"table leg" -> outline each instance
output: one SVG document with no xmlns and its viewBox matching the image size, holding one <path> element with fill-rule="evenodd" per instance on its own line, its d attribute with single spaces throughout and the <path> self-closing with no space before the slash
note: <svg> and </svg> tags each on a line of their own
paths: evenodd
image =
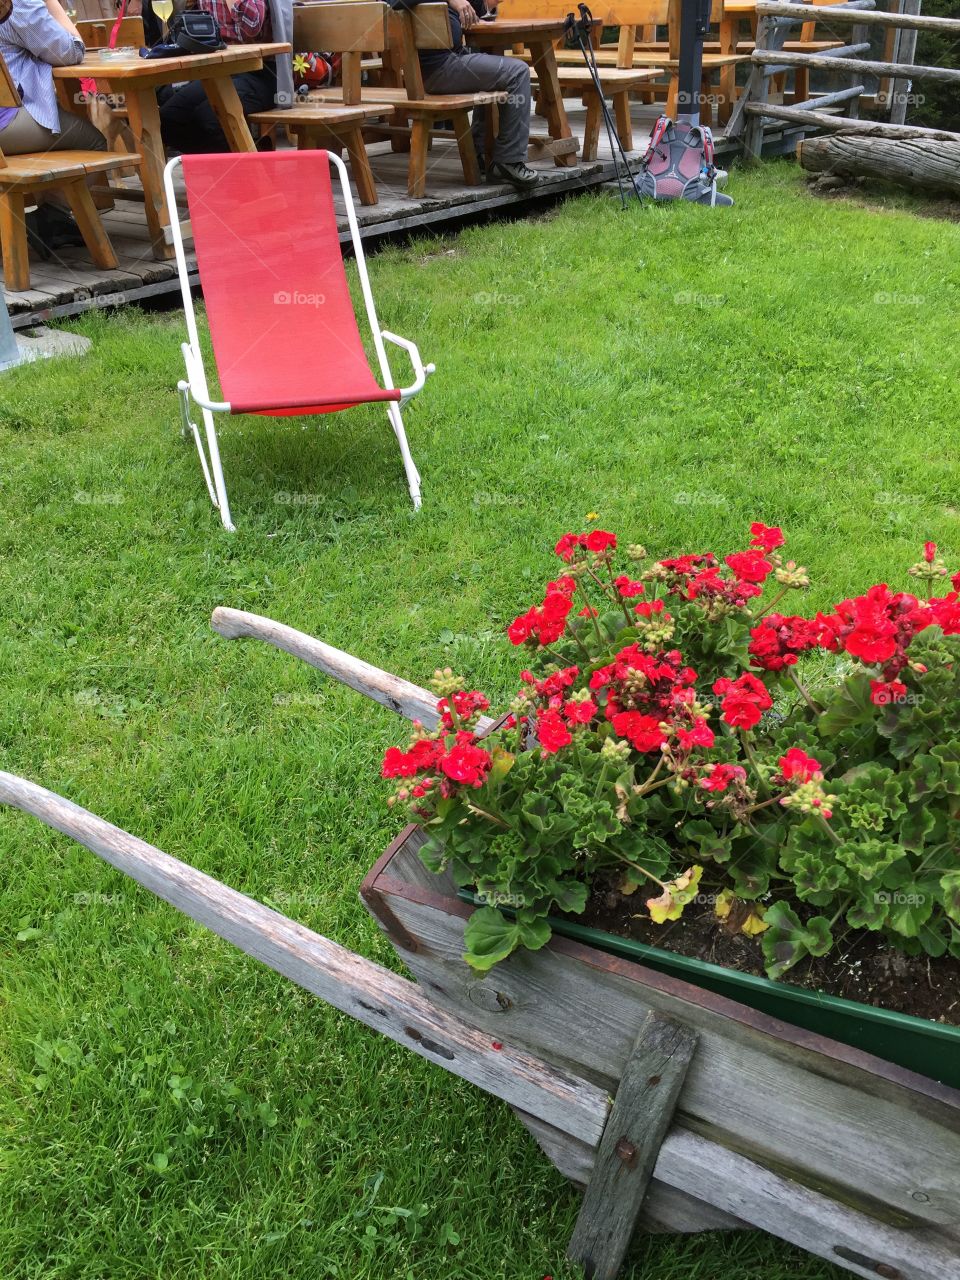
<svg viewBox="0 0 960 1280">
<path fill-rule="evenodd" d="M 251 152 L 257 150 L 249 129 L 237 91 L 229 75 L 205 78 L 203 82 L 206 94 L 215 112 L 228 144 L 229 149 L 234 152 Z"/>
<path fill-rule="evenodd" d="M 159 110 L 153 88 L 135 89 L 132 85 L 125 88 L 125 103 L 137 153 L 141 156 L 140 174 L 143 187 L 146 216 L 154 257 L 160 261 L 174 257 L 173 245 L 167 243 L 164 232 L 170 221 L 163 190 L 164 149 L 161 137 Z"/>
<path fill-rule="evenodd" d="M 529 45 L 533 67 L 539 85 L 541 105 L 546 115 L 550 137 L 557 139 L 566 139 L 572 136 L 564 106 L 557 73 L 557 66 L 553 45 L 549 40 L 543 41 L 529 40 Z M 554 156 L 554 163 L 560 167 L 568 167 L 577 164 L 577 156 L 572 153 Z"/>
</svg>

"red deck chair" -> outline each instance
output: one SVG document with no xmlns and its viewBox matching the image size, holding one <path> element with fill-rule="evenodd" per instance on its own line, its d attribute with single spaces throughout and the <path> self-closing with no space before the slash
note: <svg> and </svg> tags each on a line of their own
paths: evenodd
<svg viewBox="0 0 960 1280">
<path fill-rule="evenodd" d="M 421 389 L 434 365 L 423 365 L 417 345 L 379 327 L 346 169 L 340 158 L 320 149 L 274 153 L 184 155 L 167 163 L 164 179 L 189 340 L 182 345 L 187 377 L 178 383 L 184 432 L 194 438 L 209 493 L 227 529 L 233 530 L 213 415 L 249 413 L 277 416 L 329 413 L 361 404 L 383 403 L 398 441 L 414 507 L 420 507 L 420 477 L 409 451 L 400 407 Z M 199 341 L 173 181 L 175 169 L 182 168 L 190 220 L 222 399 L 211 400 Z M 343 265 L 331 179 L 331 164 L 338 171 L 368 321 L 382 379 L 377 381 L 364 350 Z M 395 389 L 384 341 L 400 346 L 409 354 L 415 377 L 408 387 Z M 201 411 L 210 463 L 191 410 L 191 400 Z"/>
</svg>

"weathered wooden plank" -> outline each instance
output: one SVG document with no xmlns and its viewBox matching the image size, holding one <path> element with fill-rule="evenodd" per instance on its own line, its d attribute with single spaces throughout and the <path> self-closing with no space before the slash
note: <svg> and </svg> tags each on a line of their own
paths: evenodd
<svg viewBox="0 0 960 1280">
<path fill-rule="evenodd" d="M 852 1049 L 785 1025 L 675 979 L 563 939 L 555 939 L 543 953 L 520 953 L 485 977 L 477 979 L 462 962 L 464 923 L 472 908 L 449 896 L 399 882 L 399 856 L 362 890 L 368 903 L 378 898 L 419 949 L 400 951 L 407 965 L 443 1006 L 464 1012 L 490 1033 L 520 1041 L 530 1050 L 612 1089 L 616 1086 L 642 1019 L 653 1008 L 685 1021 L 700 1033 L 700 1046 L 686 1078 L 679 1105 L 685 1123 L 704 1124 L 712 1138 L 751 1157 L 777 1164 L 779 1172 L 827 1195 L 835 1195 L 877 1219 L 915 1229 L 925 1222 L 956 1231 L 960 1221 L 960 1094 Z M 570 1033 L 588 1025 L 590 1034 Z"/>
<path fill-rule="evenodd" d="M 614 1104 L 595 1157 L 594 1167 L 566 1255 L 583 1266 L 586 1280 L 615 1280 L 630 1243 L 662 1142 L 672 1121 L 675 1104 L 697 1041 L 696 1033 L 682 1023 L 652 1012 L 644 1021 L 621 1078 Z"/>
<path fill-rule="evenodd" d="M 807 109 L 800 104 L 796 106 L 783 106 L 779 104 L 748 104 L 745 109 L 748 114 L 756 114 L 824 129 L 843 134 L 854 134 L 887 138 L 906 139 L 917 137 L 925 137 L 938 141 L 956 142 L 958 136 L 941 130 L 917 126 L 896 125 L 870 120 L 852 120 L 846 117 L 828 114 L 815 108 Z"/>
<path fill-rule="evenodd" d="M 664 1140 L 656 1166 L 656 1177 L 663 1182 L 702 1198 L 747 1222 L 869 1280 L 886 1277 L 890 1280 L 960 1280 L 960 1253 L 933 1232 L 898 1230 L 785 1178 L 756 1163 L 681 1129 L 674 1129 Z"/>
<path fill-rule="evenodd" d="M 245 896 L 44 788 L 11 774 L 0 772 L 0 802 L 15 806 L 78 841 L 100 857 L 235 946 L 361 1022 L 443 1068 L 596 1146 L 608 1113 L 607 1091 L 550 1065 L 523 1050 L 495 1039 L 439 1007 L 416 985 Z"/>
<path fill-rule="evenodd" d="M 871 26 L 894 27 L 905 29 L 936 31 L 960 38 L 960 20 L 893 12 L 850 9 L 843 5 L 831 6 L 810 4 L 780 3 L 776 0 L 757 0 L 756 9 L 757 14 L 781 17 L 792 17 L 804 21 L 822 21 L 831 25 L 843 24 Z"/>
<path fill-rule="evenodd" d="M 411 720 L 418 720 L 429 728 L 435 727 L 439 720 L 436 696 L 424 689 L 295 629 L 261 616 L 238 610 L 219 607 L 212 612 L 211 625 L 214 630 L 228 639 L 244 637 L 259 639 L 303 660 L 335 679 Z M 491 717 L 480 717 L 476 730 L 481 733 L 495 724 Z"/>
<path fill-rule="evenodd" d="M 831 58 L 828 53 L 810 54 L 756 49 L 750 57 L 755 65 L 774 63 L 785 68 L 806 67 L 825 70 L 838 75 L 856 75 L 895 76 L 902 70 L 894 63 L 853 58 Z M 936 66 L 914 65 L 910 68 L 911 79 L 927 79 L 938 82 L 954 84 L 960 83 L 960 70 Z"/>
</svg>

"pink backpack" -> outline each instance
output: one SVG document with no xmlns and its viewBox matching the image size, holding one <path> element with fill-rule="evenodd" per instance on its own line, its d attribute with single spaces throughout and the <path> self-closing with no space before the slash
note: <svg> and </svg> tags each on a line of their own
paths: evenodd
<svg viewBox="0 0 960 1280">
<path fill-rule="evenodd" d="M 661 115 L 655 124 L 647 150 L 640 164 L 640 172 L 633 182 L 639 196 L 655 200 L 682 199 L 714 206 L 730 206 L 734 201 L 728 196 L 717 192 L 717 182 L 722 172 L 715 167 L 712 131 L 707 126 L 675 123 L 665 115 Z"/>
</svg>

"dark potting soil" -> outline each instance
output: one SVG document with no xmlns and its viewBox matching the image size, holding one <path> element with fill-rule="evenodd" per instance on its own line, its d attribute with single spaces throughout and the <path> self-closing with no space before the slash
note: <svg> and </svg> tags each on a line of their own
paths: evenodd
<svg viewBox="0 0 960 1280">
<path fill-rule="evenodd" d="M 781 982 L 960 1027 L 960 961 L 949 957 L 909 956 L 895 948 L 878 935 L 864 930 L 848 930 L 845 934 L 835 931 L 837 944 L 826 957 L 805 957 Z M 760 939 L 730 932 L 716 917 L 711 905 L 689 904 L 680 920 L 657 924 L 645 913 L 642 890 L 628 897 L 619 892 L 612 881 L 596 880 L 584 913 L 570 918 L 581 924 L 649 945 L 748 974 L 766 976 Z M 816 913 L 801 904 L 793 903 L 802 918 Z"/>
</svg>

